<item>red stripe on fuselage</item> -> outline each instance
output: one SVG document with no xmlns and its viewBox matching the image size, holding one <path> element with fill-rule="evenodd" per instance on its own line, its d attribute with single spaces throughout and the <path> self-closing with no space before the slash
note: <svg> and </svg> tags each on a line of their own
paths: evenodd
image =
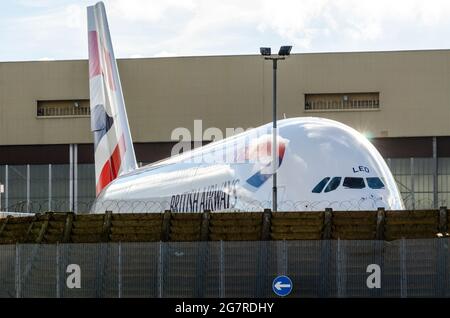
<svg viewBox="0 0 450 318">
<path fill-rule="evenodd" d="M 96 193 L 97 195 L 112 181 L 117 178 L 120 169 L 122 158 L 125 152 L 126 148 L 125 146 L 124 135 L 122 135 L 112 154 L 108 160 L 104 165 L 101 172 L 99 179 L 96 185 Z"/>
</svg>

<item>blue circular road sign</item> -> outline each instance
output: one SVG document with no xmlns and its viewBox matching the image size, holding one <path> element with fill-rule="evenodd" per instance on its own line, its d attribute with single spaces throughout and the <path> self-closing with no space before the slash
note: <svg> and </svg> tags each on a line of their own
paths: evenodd
<svg viewBox="0 0 450 318">
<path fill-rule="evenodd" d="M 275 278 L 272 285 L 273 291 L 276 295 L 284 297 L 290 294 L 292 290 L 293 286 L 291 279 L 288 276 L 282 275 Z"/>
</svg>

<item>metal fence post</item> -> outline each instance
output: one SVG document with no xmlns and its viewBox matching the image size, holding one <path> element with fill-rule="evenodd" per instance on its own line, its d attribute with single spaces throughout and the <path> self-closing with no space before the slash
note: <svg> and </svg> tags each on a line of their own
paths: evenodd
<svg viewBox="0 0 450 318">
<path fill-rule="evenodd" d="M 330 261 L 332 245 L 332 240 L 326 239 L 320 241 L 320 280 L 319 297 L 329 297 L 330 291 Z"/>
<path fill-rule="evenodd" d="M 51 205 L 52 197 L 52 164 L 49 164 L 48 167 L 48 203 L 48 211 L 52 211 L 52 203 Z"/>
<path fill-rule="evenodd" d="M 438 164 L 437 143 L 437 138 L 435 135 L 433 138 L 433 207 L 434 209 L 438 209 Z"/>
<path fill-rule="evenodd" d="M 9 172 L 8 165 L 5 165 L 5 194 L 4 201 L 5 199 L 4 210 L 7 211 L 8 211 L 9 203 Z"/>
<path fill-rule="evenodd" d="M 59 298 L 60 298 L 60 251 L 59 244 L 57 241 L 56 246 L 56 297 Z"/>
<path fill-rule="evenodd" d="M 437 239 L 437 257 L 436 284 L 437 288 L 435 289 L 436 293 L 433 297 L 446 297 L 446 291 L 448 284 L 447 285 L 448 279 L 448 249 L 449 239 L 447 238 L 445 239 Z"/>
<path fill-rule="evenodd" d="M 26 210 L 27 212 L 31 212 L 30 209 L 31 200 L 30 199 L 30 180 L 31 176 L 30 171 L 30 166 L 28 163 L 26 166 L 26 202 L 27 202 L 26 206 Z"/>
<path fill-rule="evenodd" d="M 224 274 L 225 276 L 224 251 L 224 243 L 222 239 L 220 242 L 220 291 L 219 289 L 220 298 L 224 298 L 225 296 L 225 279 Z"/>
<path fill-rule="evenodd" d="M 400 244 L 400 268 L 401 274 L 401 297 L 406 299 L 407 295 L 407 281 L 406 260 L 406 242 L 405 238 L 402 238 Z"/>
<path fill-rule="evenodd" d="M 159 241 L 159 245 L 158 262 L 158 298 L 162 298 L 163 292 L 163 262 L 163 244 L 166 244 L 161 241 Z"/>
<path fill-rule="evenodd" d="M 267 284 L 269 256 L 269 252 L 271 245 L 271 241 L 256 241 L 251 244 L 256 244 L 258 251 L 258 256 L 256 265 L 257 269 L 257 278 L 255 286 L 256 286 L 254 297 L 260 298 L 261 297 L 266 297 L 268 288 Z"/>
<path fill-rule="evenodd" d="M 73 144 L 70 144 L 69 147 L 69 210 L 70 212 L 74 212 L 73 207 L 73 164 Z"/>
<path fill-rule="evenodd" d="M 119 240 L 118 247 L 118 298 L 122 298 L 122 245 L 120 241 Z"/>
<path fill-rule="evenodd" d="M 443 236 L 448 230 L 448 218 L 447 207 L 443 206 L 439 208 L 439 231 Z"/>
<path fill-rule="evenodd" d="M 411 204 L 412 210 L 415 210 L 415 185 L 414 170 L 415 172 L 414 163 L 414 159 L 412 156 L 410 159 L 410 169 L 411 187 L 412 205 Z"/>
<path fill-rule="evenodd" d="M 74 181 L 73 188 L 73 210 L 74 212 L 78 212 L 78 144 L 74 144 L 73 146 L 74 150 L 73 155 L 73 183 Z"/>
<path fill-rule="evenodd" d="M 375 293 L 378 297 L 382 297 L 383 295 L 385 280 L 385 272 L 384 270 L 386 247 L 385 249 L 386 243 L 386 241 L 377 240 L 373 240 L 375 241 L 372 241 L 373 245 L 373 250 L 377 252 L 373 260 L 374 263 L 379 265 L 381 270 L 381 275 L 380 279 L 381 287 L 376 289 Z"/>
<path fill-rule="evenodd" d="M 209 262 L 208 261 L 210 253 L 209 248 L 210 250 L 210 242 L 206 241 L 201 241 L 194 243 L 197 247 L 196 274 L 195 290 L 194 292 L 196 298 L 203 298 L 205 293 L 206 281 L 209 278 L 205 275 L 208 271 Z"/>
<path fill-rule="evenodd" d="M 338 238 L 337 243 L 337 253 L 336 258 L 337 264 L 336 268 L 337 272 L 336 274 L 337 294 L 338 292 L 337 297 L 346 297 L 346 265 L 345 267 L 346 257 L 345 250 L 342 246 L 342 242 L 343 241 Z"/>
<path fill-rule="evenodd" d="M 16 256 L 15 263 L 15 280 L 16 294 L 16 298 L 20 298 L 21 296 L 21 282 L 20 263 L 20 247 L 18 243 L 16 243 L 15 256 Z"/>
<path fill-rule="evenodd" d="M 284 241 L 277 241 L 277 267 L 278 275 L 287 275 L 287 255 L 286 244 L 286 240 L 282 240 Z"/>
</svg>

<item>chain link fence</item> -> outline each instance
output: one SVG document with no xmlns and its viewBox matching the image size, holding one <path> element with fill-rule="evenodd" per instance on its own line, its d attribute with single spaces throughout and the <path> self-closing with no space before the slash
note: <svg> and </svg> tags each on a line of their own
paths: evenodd
<svg viewBox="0 0 450 318">
<path fill-rule="evenodd" d="M 21 244 L 0 246 L 0 297 L 253 297 L 276 297 L 272 289 L 272 281 L 279 275 L 288 275 L 293 283 L 293 289 L 289 297 L 450 297 L 449 239 L 407 240 L 389 241 L 274 241 L 236 242 L 231 241 L 203 242 L 104 243 L 88 244 Z"/>
<path fill-rule="evenodd" d="M 322 211 L 328 208 L 338 211 L 362 211 L 375 210 L 386 207 L 387 204 L 376 198 L 360 198 L 360 199 L 341 201 L 329 201 L 325 200 L 317 201 L 278 201 L 278 210 L 283 211 Z M 89 201 L 78 202 L 77 209 L 73 212 L 82 213 L 89 213 L 92 209 L 103 212 L 110 211 L 124 213 L 157 212 L 163 212 L 170 209 L 171 205 L 169 201 L 133 200 L 107 200 L 99 202 L 93 200 Z M 74 211 L 67 208 L 69 203 L 65 200 L 54 200 L 49 204 L 48 200 L 37 201 L 20 201 L 4 209 L 9 212 L 36 213 L 42 213 L 52 211 L 57 212 Z M 243 211 L 248 212 L 260 212 L 272 208 L 272 201 L 269 200 L 265 201 L 252 200 L 240 203 L 238 207 L 230 210 L 237 212 Z M 430 202 L 417 201 L 413 206 L 428 206 Z M 438 207 L 445 206 L 450 206 L 450 202 L 444 200 L 439 202 Z M 411 206 L 409 201 L 404 204 Z M 391 204 L 397 204 L 397 202 L 391 202 Z"/>
<path fill-rule="evenodd" d="M 23 212 L 67 211 L 84 212 L 89 211 L 95 197 L 95 169 L 93 164 L 62 164 L 36 165 L 31 164 L 27 165 L 0 165 L 0 183 L 5 185 L 5 192 L 0 195 L 0 211 Z M 402 196 L 405 207 L 410 210 L 433 209 L 450 205 L 450 157 L 439 157 L 412 158 L 386 158 L 387 163 L 396 181 Z M 329 207 L 335 210 L 362 210 L 370 208 L 372 204 L 376 210 L 380 202 L 370 199 L 364 200 L 333 202 L 279 202 L 279 205 L 284 205 L 284 209 L 314 211 Z M 155 211 L 160 211 L 161 202 L 141 201 L 135 203 L 133 212 L 138 212 L 139 209 L 145 208 L 146 212 Z M 250 202 L 244 208 L 249 211 L 251 207 L 271 208 L 271 202 Z"/>
</svg>

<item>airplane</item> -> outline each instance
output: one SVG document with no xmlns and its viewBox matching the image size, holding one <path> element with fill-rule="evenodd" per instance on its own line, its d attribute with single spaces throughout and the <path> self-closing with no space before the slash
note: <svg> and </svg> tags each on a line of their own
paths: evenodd
<svg viewBox="0 0 450 318">
<path fill-rule="evenodd" d="M 243 212 L 261 211 L 272 207 L 272 183 L 275 171 L 277 176 L 278 211 L 319 211 L 329 207 L 338 210 L 375 210 L 380 207 L 389 210 L 403 210 L 404 206 L 399 190 L 388 166 L 374 146 L 361 133 L 342 123 L 324 118 L 306 117 L 290 118 L 277 121 L 278 128 L 274 131 L 270 123 L 174 156 L 143 167 L 138 168 L 128 121 L 117 65 L 113 50 L 104 4 L 100 2 L 87 8 L 88 28 L 90 103 L 91 115 L 91 129 L 94 135 L 96 187 L 97 196 L 91 208 L 91 213 L 116 212 L 185 212 L 226 211 Z M 272 157 L 272 144 L 276 140 L 276 155 Z"/>
</svg>

